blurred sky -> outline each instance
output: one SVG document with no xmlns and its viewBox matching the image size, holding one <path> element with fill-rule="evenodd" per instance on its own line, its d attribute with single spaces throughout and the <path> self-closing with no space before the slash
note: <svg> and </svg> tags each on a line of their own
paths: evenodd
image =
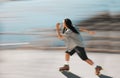
<svg viewBox="0 0 120 78">
<path fill-rule="evenodd" d="M 67 17 L 68 18 L 72 19 L 74 24 L 74 21 L 77 21 L 82 20 L 86 18 L 92 16 L 90 15 L 95 15 L 97 13 L 110 10 L 111 8 L 112 10 L 111 6 L 113 7 L 112 2 L 111 4 L 112 0 L 22 0 L 24 1 L 20 0 L 22 1 L 14 1 L 2 2 L 0 6 L 0 22 L 1 24 L 0 28 L 2 28 L 1 32 L 21 32 L 26 31 L 30 29 L 37 28 L 45 28 L 50 27 L 55 28 L 56 21 L 57 22 L 62 22 L 63 19 Z M 118 8 L 114 9 L 117 10 L 117 9 Z M 115 0 L 118 1 L 120 0 Z"/>
<path fill-rule="evenodd" d="M 62 22 L 64 18 L 69 18 L 73 21 L 73 25 L 74 24 L 79 21 L 86 19 L 95 15 L 102 12 L 110 12 L 110 14 L 112 14 L 120 12 L 120 0 L 12 0 L 14 1 L 6 0 L 0 0 L 0 32 L 18 32 L 20 33 L 29 32 L 32 30 L 41 29 L 42 31 L 44 27 L 44 29 L 50 29 L 48 28 L 55 29 L 55 24 L 58 22 Z M 0 43 L 22 42 L 26 42 L 38 40 L 42 39 L 40 34 L 40 37 L 39 37 L 35 35 L 19 35 L 13 34 L 15 35 L 2 34 L 4 35 L 0 35 Z M 47 32 L 47 34 L 50 34 L 50 32 Z M 35 32 L 38 33 L 40 32 Z M 53 40 L 52 38 L 51 40 Z M 45 41 L 45 38 L 44 39 Z"/>
</svg>

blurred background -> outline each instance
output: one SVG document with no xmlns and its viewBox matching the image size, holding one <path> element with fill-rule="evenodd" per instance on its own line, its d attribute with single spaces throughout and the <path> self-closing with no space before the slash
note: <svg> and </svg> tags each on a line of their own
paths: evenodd
<svg viewBox="0 0 120 78">
<path fill-rule="evenodd" d="M 57 22 L 62 22 L 64 18 L 70 18 L 73 22 L 73 24 L 96 32 L 96 34 L 92 36 L 91 36 L 86 33 L 81 33 L 85 41 L 86 46 L 87 50 L 92 51 L 96 51 L 115 52 L 119 52 L 120 50 L 120 7 L 120 1 L 118 0 L 73 0 L 69 1 L 69 0 L 42 0 L 0 0 L 0 49 L 32 49 L 54 49 L 52 48 L 60 49 L 64 48 L 64 42 L 58 40 L 56 35 L 55 26 Z"/>
<path fill-rule="evenodd" d="M 87 64 L 81 60 L 80 60 L 78 56 L 74 55 L 71 58 L 70 64 L 71 68 L 70 71 L 76 74 L 78 78 L 120 78 L 119 71 L 120 73 L 120 59 L 119 61 L 120 53 L 120 0 L 0 0 L 0 78 L 65 78 L 67 77 L 62 74 L 58 71 L 58 70 L 60 66 L 63 66 L 64 62 L 64 53 L 65 49 L 64 42 L 58 39 L 56 33 L 56 28 L 55 26 L 57 22 L 62 22 L 64 18 L 69 18 L 72 20 L 73 24 L 80 27 L 81 28 L 85 28 L 92 31 L 94 31 L 97 33 L 94 35 L 90 35 L 86 33 L 81 32 L 82 37 L 83 36 L 88 56 L 97 64 L 102 66 L 104 70 L 102 71 L 102 75 L 99 77 L 95 75 L 94 70 L 94 69 Z M 68 77 L 66 78 L 70 78 L 72 77 Z"/>
</svg>

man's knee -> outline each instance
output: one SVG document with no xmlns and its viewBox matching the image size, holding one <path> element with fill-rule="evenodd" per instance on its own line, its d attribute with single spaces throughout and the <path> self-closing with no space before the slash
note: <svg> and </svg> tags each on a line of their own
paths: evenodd
<svg viewBox="0 0 120 78">
<path fill-rule="evenodd" d="M 71 56 L 74 55 L 70 52 L 67 51 L 65 52 Z"/>
<path fill-rule="evenodd" d="M 67 50 L 66 53 L 68 53 L 71 57 L 75 52 L 75 50 Z"/>
</svg>

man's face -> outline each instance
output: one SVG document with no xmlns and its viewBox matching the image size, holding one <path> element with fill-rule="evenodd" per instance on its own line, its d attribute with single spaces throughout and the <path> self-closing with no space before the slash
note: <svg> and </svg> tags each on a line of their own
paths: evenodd
<svg viewBox="0 0 120 78">
<path fill-rule="evenodd" d="M 65 21 L 63 21 L 63 27 L 67 28 Z"/>
</svg>

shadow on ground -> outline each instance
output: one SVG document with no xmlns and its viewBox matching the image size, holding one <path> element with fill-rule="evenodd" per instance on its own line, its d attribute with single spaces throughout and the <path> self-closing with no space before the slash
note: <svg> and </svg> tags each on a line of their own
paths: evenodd
<svg viewBox="0 0 120 78">
<path fill-rule="evenodd" d="M 102 74 L 98 77 L 101 78 L 114 78 L 109 76 L 103 74 Z"/>
<path fill-rule="evenodd" d="M 83 78 L 71 72 L 66 71 L 62 71 L 61 73 L 68 78 Z M 102 74 L 98 77 L 101 78 L 114 78 L 106 75 Z"/>
<path fill-rule="evenodd" d="M 71 72 L 65 71 L 60 72 L 68 78 L 83 78 Z"/>
</svg>

